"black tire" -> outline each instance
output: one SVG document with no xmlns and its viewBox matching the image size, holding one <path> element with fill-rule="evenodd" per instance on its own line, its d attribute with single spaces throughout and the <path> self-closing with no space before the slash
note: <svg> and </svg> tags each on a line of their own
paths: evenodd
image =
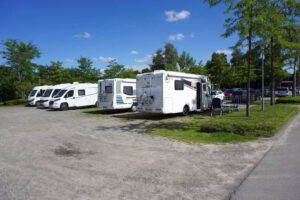
<svg viewBox="0 0 300 200">
<path fill-rule="evenodd" d="M 133 104 L 131 108 L 132 113 L 133 112 L 136 112 L 137 110 L 137 105 L 135 104 Z"/>
<path fill-rule="evenodd" d="M 60 105 L 60 109 L 61 111 L 65 111 L 69 109 L 68 104 L 67 103 L 63 103 Z"/>
<path fill-rule="evenodd" d="M 189 106 L 187 105 L 186 104 L 183 108 L 182 115 L 185 116 L 189 115 L 190 109 L 189 111 Z"/>
</svg>

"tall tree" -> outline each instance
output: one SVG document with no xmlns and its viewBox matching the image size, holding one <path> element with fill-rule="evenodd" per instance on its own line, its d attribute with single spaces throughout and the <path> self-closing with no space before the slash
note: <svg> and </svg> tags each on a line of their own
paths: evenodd
<svg viewBox="0 0 300 200">
<path fill-rule="evenodd" d="M 178 53 L 176 48 L 173 44 L 169 43 L 166 43 L 164 49 L 165 47 L 164 55 L 165 65 L 165 69 L 170 71 L 174 71 L 178 70 L 176 68 L 176 64 L 178 61 Z"/>
<path fill-rule="evenodd" d="M 152 59 L 152 65 L 150 65 L 150 68 L 152 71 L 157 70 L 161 70 L 165 69 L 165 65 L 164 54 L 162 50 L 163 49 L 158 49 Z"/>
<path fill-rule="evenodd" d="M 85 57 L 80 57 L 77 61 L 79 65 L 78 66 L 79 70 L 84 73 L 86 74 L 91 72 L 93 69 L 92 67 L 93 63 L 89 58 Z"/>
<path fill-rule="evenodd" d="M 246 116 L 250 116 L 250 90 L 252 63 L 252 51 L 254 39 L 256 38 L 257 32 L 257 28 L 261 26 L 260 13 L 264 12 L 263 8 L 257 0 L 206 0 L 212 7 L 220 3 L 224 3 L 227 7 L 226 12 L 232 16 L 230 18 L 226 19 L 225 23 L 226 31 L 224 36 L 227 37 L 235 33 L 239 34 L 238 35 L 238 41 L 235 46 L 240 46 L 244 44 L 246 45 L 248 50 L 247 59 L 247 93 L 246 112 Z"/>
<path fill-rule="evenodd" d="M 33 72 L 33 68 L 34 64 L 33 65 L 32 60 L 39 57 L 40 56 L 40 52 L 36 46 L 30 42 L 28 43 L 17 41 L 18 40 L 8 39 L 10 40 L 3 41 L 4 49 L 4 50 L 0 52 L 1 55 L 2 53 L 2 58 L 6 59 L 6 64 L 13 69 L 13 75 L 14 75 L 16 79 L 17 91 L 17 96 L 23 98 L 25 97 L 26 90 L 31 86 L 30 84 Z"/>
</svg>

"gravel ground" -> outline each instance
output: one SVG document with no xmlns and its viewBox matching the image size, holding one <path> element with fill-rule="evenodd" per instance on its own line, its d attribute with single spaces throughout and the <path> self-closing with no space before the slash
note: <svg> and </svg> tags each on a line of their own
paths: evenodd
<svg viewBox="0 0 300 200">
<path fill-rule="evenodd" d="M 145 127 L 151 123 L 163 120 L 172 120 L 172 118 L 155 120 L 154 119 L 124 120 L 120 118 L 130 114 L 116 114 L 104 113 L 96 115 L 81 114 L 87 109 L 65 111 L 67 112 L 41 110 L 36 108 L 20 107 L 0 108 L 0 199 L 7 200 L 63 200 L 92 200 L 99 199 L 103 200 L 124 199 L 136 200 L 145 199 L 168 199 L 172 200 L 181 199 L 226 199 L 231 191 L 243 180 L 245 176 L 262 157 L 272 144 L 273 140 L 261 140 L 240 144 L 228 144 L 224 145 L 202 144 L 195 145 L 177 142 L 158 137 L 152 137 L 145 133 Z"/>
</svg>

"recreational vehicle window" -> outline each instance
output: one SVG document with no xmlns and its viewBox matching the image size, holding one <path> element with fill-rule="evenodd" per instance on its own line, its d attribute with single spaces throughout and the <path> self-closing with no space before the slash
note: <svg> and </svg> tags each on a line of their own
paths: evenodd
<svg viewBox="0 0 300 200">
<path fill-rule="evenodd" d="M 40 90 L 40 91 L 37 95 L 37 97 L 41 97 L 45 90 Z"/>
<path fill-rule="evenodd" d="M 60 90 L 58 94 L 57 93 L 57 97 L 62 97 L 65 93 L 67 90 Z"/>
<path fill-rule="evenodd" d="M 85 90 L 78 90 L 78 96 L 85 96 Z"/>
<path fill-rule="evenodd" d="M 124 86 L 123 89 L 123 93 L 127 95 L 133 95 L 133 87 L 131 86 Z"/>
<path fill-rule="evenodd" d="M 68 92 L 65 96 L 65 98 L 72 97 L 73 97 L 74 93 L 74 90 L 72 90 L 68 91 Z"/>
<path fill-rule="evenodd" d="M 203 84 L 203 91 L 206 92 L 206 84 Z"/>
<path fill-rule="evenodd" d="M 52 95 L 52 97 L 53 97 L 59 93 L 60 89 L 55 89 Z"/>
<path fill-rule="evenodd" d="M 52 89 L 47 89 L 42 96 L 43 97 L 49 97 L 51 95 Z"/>
<path fill-rule="evenodd" d="M 186 80 L 183 80 L 183 83 L 187 85 L 191 86 L 191 82 Z"/>
<path fill-rule="evenodd" d="M 181 80 L 175 80 L 175 90 L 184 90 L 184 82 Z"/>
<path fill-rule="evenodd" d="M 112 86 L 105 86 L 105 93 L 112 93 Z"/>
<path fill-rule="evenodd" d="M 33 90 L 30 94 L 29 96 L 32 96 L 30 97 L 35 96 L 36 92 L 37 92 L 37 90 Z"/>
</svg>

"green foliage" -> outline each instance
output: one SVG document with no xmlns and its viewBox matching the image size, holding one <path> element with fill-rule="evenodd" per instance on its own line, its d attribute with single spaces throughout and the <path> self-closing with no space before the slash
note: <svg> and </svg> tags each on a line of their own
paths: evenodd
<svg viewBox="0 0 300 200">
<path fill-rule="evenodd" d="M 115 78 L 135 78 L 138 73 L 138 71 L 133 71 L 135 70 L 125 68 L 125 66 L 117 63 L 116 61 L 111 61 L 107 67 L 104 71 L 104 74 L 102 78 L 106 79 Z"/>
<path fill-rule="evenodd" d="M 5 101 L 3 105 L 6 106 L 21 105 L 25 105 L 26 103 L 26 99 L 13 99 L 15 100 L 11 100 Z"/>
<path fill-rule="evenodd" d="M 281 104 L 300 104 L 300 96 L 297 96 L 293 97 L 286 97 L 278 98 L 276 101 L 276 103 Z"/>
<path fill-rule="evenodd" d="M 220 116 L 213 117 L 203 116 L 194 116 L 180 123 L 165 123 L 158 125 L 151 130 L 151 134 L 187 142 L 206 142 L 210 143 L 229 142 L 242 142 L 251 140 L 260 137 L 268 137 L 272 136 L 293 116 L 298 112 L 298 108 L 287 105 L 276 105 L 275 107 L 267 106 L 265 112 L 259 112 L 259 105 L 251 109 L 252 114 L 250 117 L 246 117 L 240 112 L 235 112 Z"/>
</svg>

